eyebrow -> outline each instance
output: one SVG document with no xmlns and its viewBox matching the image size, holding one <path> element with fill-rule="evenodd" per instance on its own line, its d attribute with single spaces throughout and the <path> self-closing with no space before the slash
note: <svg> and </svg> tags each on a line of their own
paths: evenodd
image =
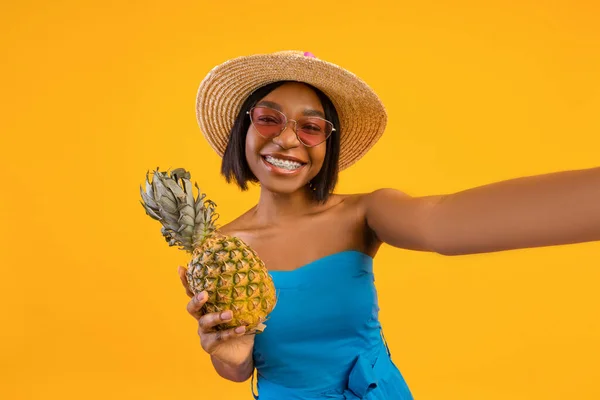
<svg viewBox="0 0 600 400">
<path fill-rule="evenodd" d="M 312 109 L 306 109 L 303 111 L 303 115 L 306 116 L 316 116 L 325 119 L 325 117 L 324 113 L 318 110 Z"/>
<path fill-rule="evenodd" d="M 283 112 L 281 106 L 277 103 L 270 101 L 264 100 L 256 104 L 257 107 L 262 106 L 264 106 L 272 108 L 281 112 Z M 324 113 L 318 110 L 312 109 L 306 109 L 302 112 L 303 116 L 316 116 L 325 119 L 325 117 Z"/>
</svg>

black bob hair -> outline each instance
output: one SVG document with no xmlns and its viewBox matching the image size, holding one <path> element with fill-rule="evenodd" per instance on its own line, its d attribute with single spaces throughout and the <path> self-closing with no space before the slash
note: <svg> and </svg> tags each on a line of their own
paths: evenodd
<svg viewBox="0 0 600 400">
<path fill-rule="evenodd" d="M 247 162 L 245 154 L 245 145 L 247 133 L 250 126 L 250 120 L 247 112 L 259 101 L 271 92 L 288 81 L 278 81 L 264 86 L 254 91 L 243 103 L 230 132 L 229 139 L 222 160 L 221 173 L 229 183 L 234 180 L 243 192 L 248 189 L 248 182 L 259 182 L 252 172 Z M 317 202 L 325 202 L 337 184 L 339 168 L 338 164 L 340 149 L 340 135 L 341 131 L 338 114 L 331 100 L 319 89 L 307 84 L 315 91 L 324 109 L 325 119 L 331 121 L 336 129 L 329 137 L 326 142 L 326 153 L 322 168 L 310 183 L 310 191 Z"/>
</svg>

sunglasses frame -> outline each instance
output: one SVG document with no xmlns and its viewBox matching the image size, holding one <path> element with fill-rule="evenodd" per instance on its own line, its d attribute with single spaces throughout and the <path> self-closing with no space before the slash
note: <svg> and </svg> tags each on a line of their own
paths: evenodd
<svg viewBox="0 0 600 400">
<path fill-rule="evenodd" d="M 308 145 L 302 140 L 298 134 L 297 129 L 297 121 L 289 118 L 282 112 L 273 108 L 264 106 L 259 106 L 250 108 L 251 109 L 245 112 L 249 116 L 251 124 L 258 134 L 262 137 L 266 139 L 273 139 L 279 136 L 284 132 L 287 127 L 289 122 L 294 122 L 294 126 L 293 131 L 298 141 L 308 148 L 315 147 L 325 142 L 331 135 L 336 130 L 332 122 L 320 117 L 309 117 L 319 119 L 331 125 L 332 129 L 330 133 L 326 136 L 324 140 L 316 144 L 312 145 Z M 277 135 L 270 137 L 266 137 L 260 133 L 260 130 L 256 127 L 252 118 L 252 111 L 257 108 L 262 108 L 271 110 L 276 112 L 280 114 L 285 118 L 285 122 L 282 129 Z"/>
</svg>

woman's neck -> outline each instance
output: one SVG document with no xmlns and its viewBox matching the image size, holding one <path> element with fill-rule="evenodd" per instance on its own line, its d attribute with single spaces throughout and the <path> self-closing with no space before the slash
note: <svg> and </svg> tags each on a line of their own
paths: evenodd
<svg viewBox="0 0 600 400">
<path fill-rule="evenodd" d="M 254 211 L 254 216 L 260 224 L 271 225 L 275 225 L 288 218 L 299 217 L 311 213 L 318 205 L 311 194 L 308 189 L 301 189 L 293 193 L 287 194 L 275 193 L 265 188 L 261 188 L 260 197 L 257 205 Z"/>
</svg>

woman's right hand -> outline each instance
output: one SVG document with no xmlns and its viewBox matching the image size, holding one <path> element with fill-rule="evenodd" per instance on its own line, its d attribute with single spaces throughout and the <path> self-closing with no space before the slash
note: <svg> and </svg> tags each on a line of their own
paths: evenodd
<svg viewBox="0 0 600 400">
<path fill-rule="evenodd" d="M 207 293 L 203 292 L 194 295 L 189 289 L 186 276 L 186 270 L 183 266 L 178 268 L 179 275 L 188 295 L 191 299 L 188 303 L 187 310 L 198 322 L 198 332 L 202 348 L 214 358 L 230 367 L 240 367 L 251 362 L 255 334 L 250 334 L 246 335 L 244 326 L 234 328 L 226 330 L 214 330 L 217 326 L 232 319 L 232 311 L 230 310 L 219 313 L 212 313 L 202 314 L 201 310 L 208 298 Z"/>
</svg>

